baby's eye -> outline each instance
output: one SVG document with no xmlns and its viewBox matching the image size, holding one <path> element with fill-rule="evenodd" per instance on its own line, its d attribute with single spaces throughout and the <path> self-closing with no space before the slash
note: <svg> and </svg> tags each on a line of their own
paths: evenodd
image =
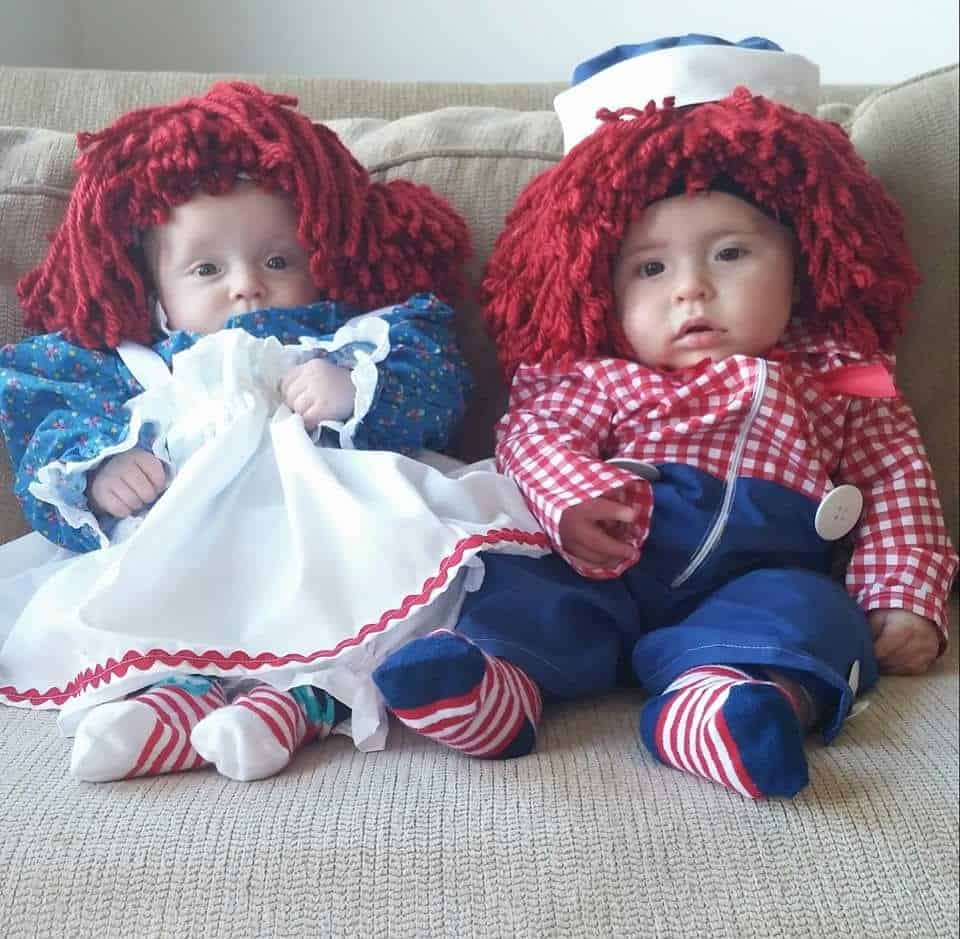
<svg viewBox="0 0 960 939">
<path fill-rule="evenodd" d="M 272 256 L 266 260 L 266 267 L 272 270 L 284 270 L 287 266 L 287 260 L 281 256 Z"/>
<path fill-rule="evenodd" d="M 662 273 L 665 269 L 665 265 L 659 261 L 648 261 L 642 263 L 638 269 L 639 276 L 646 278 L 654 277 Z"/>
<path fill-rule="evenodd" d="M 198 265 L 194 268 L 194 274 L 199 277 L 203 278 L 213 276 L 219 272 L 218 266 L 210 262 L 205 262 Z"/>
<path fill-rule="evenodd" d="M 738 247 L 726 247 L 717 252 L 716 259 L 722 261 L 734 261 L 743 257 L 746 253 L 745 249 Z"/>
</svg>

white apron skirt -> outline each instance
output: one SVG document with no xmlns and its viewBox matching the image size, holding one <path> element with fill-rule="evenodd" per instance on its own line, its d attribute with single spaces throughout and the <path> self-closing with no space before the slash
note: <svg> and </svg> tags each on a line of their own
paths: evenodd
<svg viewBox="0 0 960 939">
<path fill-rule="evenodd" d="M 281 403 L 278 390 L 281 375 L 304 356 L 304 349 L 230 330 L 211 335 L 174 357 L 172 374 L 151 350 L 138 350 L 162 366 L 163 378 L 127 404 L 132 416 L 127 448 L 146 438 L 169 468 L 170 484 L 162 496 L 142 517 L 120 523 L 105 548 L 79 555 L 57 547 L 35 533 L 0 547 L 0 654 L 0 703 L 61 710 L 60 729 L 69 737 L 89 707 L 125 696 L 168 675 L 197 673 L 234 678 L 257 678 L 282 690 L 306 683 L 324 689 L 352 708 L 351 734 L 361 749 L 381 748 L 386 738 L 386 711 L 370 675 L 387 654 L 412 638 L 456 622 L 465 591 L 478 588 L 483 576 L 482 551 L 544 555 L 548 544 L 513 483 L 492 470 L 490 461 L 461 467 L 441 458 L 412 459 L 392 452 L 317 447 L 297 416 Z M 123 356 L 139 379 L 153 367 L 128 352 Z"/>
</svg>

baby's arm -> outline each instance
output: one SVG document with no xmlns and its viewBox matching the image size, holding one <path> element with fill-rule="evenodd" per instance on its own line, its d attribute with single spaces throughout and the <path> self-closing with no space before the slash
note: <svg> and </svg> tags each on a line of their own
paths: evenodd
<svg viewBox="0 0 960 939">
<path fill-rule="evenodd" d="M 844 446 L 838 474 L 842 480 L 860 487 L 864 497 L 864 511 L 855 535 L 854 552 L 847 569 L 847 586 L 851 593 L 870 614 L 879 662 L 886 671 L 911 672 L 925 669 L 946 646 L 946 601 L 957 566 L 957 555 L 949 541 L 932 474 L 912 411 L 902 398 L 855 398 L 850 401 L 844 433 Z M 931 656 L 931 634 L 936 643 Z"/>
<path fill-rule="evenodd" d="M 324 350 L 316 357 L 291 369 L 280 385 L 285 404 L 304 417 L 305 426 L 311 430 L 320 424 L 339 435 L 341 447 L 409 453 L 422 449 L 446 450 L 461 419 L 472 381 L 454 335 L 454 311 L 431 294 L 418 294 L 399 304 L 366 314 L 353 316 L 342 305 L 328 301 L 290 312 L 298 314 L 284 332 L 289 335 L 295 330 L 303 345 Z"/>
<path fill-rule="evenodd" d="M 352 445 L 359 449 L 378 449 L 409 453 L 422 449 L 443 451 L 447 449 L 465 411 L 467 395 L 474 385 L 454 333 L 455 311 L 432 295 L 418 294 L 379 315 L 388 326 L 389 349 L 385 358 L 377 363 L 377 378 L 372 403 L 354 430 Z"/>
<path fill-rule="evenodd" d="M 577 368 L 564 372 L 543 370 L 535 366 L 523 366 L 515 373 L 509 409 L 498 426 L 497 466 L 517 482 L 531 510 L 558 551 L 579 573 L 596 578 L 615 577 L 637 560 L 652 511 L 653 499 L 650 483 L 602 461 L 614 417 L 614 406 L 597 382 L 597 378 Z"/>
<path fill-rule="evenodd" d="M 34 337 L 0 349 L 0 422 L 14 470 L 14 489 L 29 524 L 49 540 L 75 551 L 91 551 L 107 542 L 89 505 L 87 488 L 101 452 L 119 445 L 129 433 L 129 417 L 122 403 L 141 389 L 120 369 L 115 355 L 78 348 L 54 334 Z"/>
</svg>

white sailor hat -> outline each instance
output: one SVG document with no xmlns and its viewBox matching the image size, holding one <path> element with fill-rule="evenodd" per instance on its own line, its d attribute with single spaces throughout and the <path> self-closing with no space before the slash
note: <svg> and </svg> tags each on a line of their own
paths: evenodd
<svg viewBox="0 0 960 939">
<path fill-rule="evenodd" d="M 591 133 L 600 124 L 595 115 L 599 109 L 643 108 L 651 99 L 659 105 L 665 98 L 672 97 L 677 107 L 718 100 L 727 97 L 737 86 L 744 85 L 752 92 L 809 114 L 814 114 L 819 100 L 819 66 L 803 56 L 786 52 L 774 42 L 760 37 L 751 37 L 735 43 L 709 35 L 689 34 L 684 36 L 662 38 L 637 45 L 619 45 L 580 64 L 575 70 L 571 87 L 555 97 L 554 106 L 562 125 L 565 153 Z"/>
</svg>

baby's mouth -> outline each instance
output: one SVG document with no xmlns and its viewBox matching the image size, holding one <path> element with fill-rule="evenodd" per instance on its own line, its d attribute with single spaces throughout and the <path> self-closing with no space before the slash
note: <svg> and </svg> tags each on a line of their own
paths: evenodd
<svg viewBox="0 0 960 939">
<path fill-rule="evenodd" d="M 696 319 L 685 323 L 675 336 L 674 342 L 688 348 L 700 348 L 711 344 L 726 331 L 713 326 L 707 319 Z"/>
</svg>

